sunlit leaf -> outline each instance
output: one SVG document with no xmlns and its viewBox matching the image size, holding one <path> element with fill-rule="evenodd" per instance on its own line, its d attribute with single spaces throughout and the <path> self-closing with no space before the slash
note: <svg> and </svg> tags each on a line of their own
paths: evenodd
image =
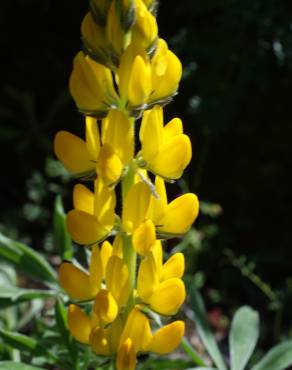
<svg viewBox="0 0 292 370">
<path fill-rule="evenodd" d="M 240 308 L 236 313 L 232 321 L 230 334 L 229 341 L 230 345 L 231 365 L 231 370 L 243 370 L 253 352 L 257 342 L 259 334 L 259 317 L 258 313 L 249 307 L 245 306 Z"/>
<path fill-rule="evenodd" d="M 251 370 L 283 370 L 287 368 L 292 365 L 292 340 L 286 341 L 276 346 L 269 351 Z"/>
</svg>

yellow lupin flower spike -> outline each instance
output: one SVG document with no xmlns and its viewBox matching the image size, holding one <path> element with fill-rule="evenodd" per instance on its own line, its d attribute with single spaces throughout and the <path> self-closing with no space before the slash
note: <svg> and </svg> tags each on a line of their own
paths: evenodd
<svg viewBox="0 0 292 370">
<path fill-rule="evenodd" d="M 184 334 L 184 323 L 179 320 L 158 328 L 148 315 L 152 311 L 165 316 L 175 315 L 184 301 L 186 294 L 182 276 L 184 272 L 184 256 L 177 252 L 164 262 L 162 248 L 162 239 L 179 236 L 188 231 L 198 214 L 199 204 L 196 195 L 188 193 L 168 202 L 164 180 L 175 180 L 181 177 L 192 156 L 191 140 L 184 134 L 181 119 L 175 118 L 164 125 L 162 107 L 176 94 L 182 74 L 182 66 L 176 55 L 170 51 L 166 42 L 158 37 L 158 30 L 155 16 L 157 0 L 89 0 L 90 11 L 83 19 L 81 27 L 83 50 L 75 56 L 69 83 L 70 92 L 79 110 L 85 117 L 85 140 L 65 131 L 60 131 L 56 136 L 54 145 L 56 155 L 70 173 L 92 182 L 88 188 L 82 184 L 75 185 L 73 193 L 73 209 L 67 214 L 66 225 L 74 241 L 91 249 L 89 268 L 85 270 L 74 263 L 64 262 L 59 269 L 60 284 L 72 300 L 79 302 L 86 307 L 84 311 L 78 306 L 71 303 L 68 310 L 68 328 L 77 341 L 90 346 L 95 355 L 115 358 L 117 370 L 135 370 L 138 356 L 149 351 L 159 354 L 167 354 L 178 346 Z M 135 120 L 142 118 L 139 135 L 141 146 L 139 153 L 135 153 Z M 121 196 L 121 202 L 116 209 L 116 189 Z M 147 171 L 156 175 L 154 185 Z M 114 237 L 113 246 L 107 241 L 106 237 Z"/>
<path fill-rule="evenodd" d="M 180 178 L 184 170 L 189 163 L 192 155 L 191 142 L 187 135 L 183 135 L 182 124 L 178 117 L 170 121 L 167 125 L 163 127 L 163 109 L 159 106 L 155 106 L 153 109 L 144 113 L 140 131 L 140 138 L 142 146 L 141 156 L 146 163 L 146 167 L 153 173 L 170 180 Z"/>
</svg>

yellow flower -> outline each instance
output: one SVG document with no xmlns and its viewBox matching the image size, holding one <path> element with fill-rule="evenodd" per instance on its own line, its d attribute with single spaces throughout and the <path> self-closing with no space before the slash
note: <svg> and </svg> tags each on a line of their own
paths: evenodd
<svg viewBox="0 0 292 370">
<path fill-rule="evenodd" d="M 67 216 L 67 227 L 74 241 L 79 244 L 90 245 L 102 240 L 110 233 L 113 228 L 115 219 L 115 209 L 116 199 L 115 192 L 104 185 L 102 181 L 98 179 L 95 182 L 95 188 L 94 193 L 81 184 L 77 184 L 74 188 L 73 197 L 74 209 L 69 212 Z"/>
<path fill-rule="evenodd" d="M 149 61 L 145 51 L 138 46 L 133 44 L 130 44 L 122 55 L 118 73 L 118 84 L 121 101 L 122 106 L 129 107 L 130 111 L 134 108 L 139 109 L 144 107 L 147 102 L 152 90 L 151 83 L 151 69 Z"/>
<path fill-rule="evenodd" d="M 80 112 L 92 116 L 100 117 L 105 116 L 109 109 L 117 107 L 119 99 L 115 90 L 114 87 L 112 75 L 110 70 L 102 65 L 92 60 L 89 56 L 85 56 L 83 52 L 79 52 L 74 59 L 73 70 L 70 77 L 69 86 L 71 94 Z"/>
<path fill-rule="evenodd" d="M 155 180 L 155 189 L 160 198 L 151 197 L 151 209 L 152 213 L 151 218 L 156 226 L 156 231 L 160 236 L 171 237 L 181 235 L 187 232 L 198 215 L 199 211 L 199 204 L 197 196 L 191 192 L 178 197 L 169 203 L 168 202 L 164 181 L 161 177 L 157 176 Z"/>
<path fill-rule="evenodd" d="M 199 208 L 198 200 L 195 194 L 189 193 L 181 196 L 168 203 L 165 187 L 163 179 L 157 176 L 155 182 L 155 187 L 158 198 L 154 197 L 151 192 L 150 186 L 144 182 L 140 181 L 133 185 L 126 197 L 124 204 L 122 215 L 122 229 L 129 234 L 135 234 L 134 240 L 144 238 L 139 236 L 140 232 L 145 234 L 142 229 L 135 231 L 138 227 L 149 219 L 152 220 L 158 234 L 164 237 L 173 237 L 181 235 L 188 231 L 198 214 Z M 140 254 L 144 254 L 145 248 L 149 251 L 152 238 L 150 233 L 145 242 L 146 247 L 141 245 L 136 247 Z M 148 223 L 147 227 L 151 227 Z"/>
<path fill-rule="evenodd" d="M 132 37 L 131 42 L 137 44 L 142 48 L 148 50 L 152 47 L 157 38 L 158 29 L 156 19 L 150 12 L 142 0 L 136 0 L 136 5 L 135 22 L 132 28 Z"/>
<path fill-rule="evenodd" d="M 122 111 L 118 110 L 111 110 L 107 116 L 107 117 L 102 120 L 102 136 L 101 134 L 102 143 L 110 145 L 114 150 L 115 153 L 119 158 L 124 167 L 130 164 L 133 158 L 134 154 L 134 125 L 133 120 L 127 117 Z"/>
<path fill-rule="evenodd" d="M 96 245 L 92 247 L 92 251 L 89 268 L 89 272 L 83 270 L 79 268 L 70 262 L 66 262 L 62 263 L 59 269 L 59 282 L 62 287 L 72 299 L 79 301 L 84 301 L 93 299 L 100 290 L 103 277 L 103 265 L 107 263 L 106 260 L 105 253 L 100 253 L 99 247 Z"/>
<path fill-rule="evenodd" d="M 131 339 L 129 338 L 127 339 L 126 339 L 124 343 L 121 344 L 117 357 L 116 366 L 117 364 L 117 370 L 135 370 L 136 366 L 136 357 L 135 348 Z"/>
<path fill-rule="evenodd" d="M 99 131 L 97 125 L 96 119 L 90 117 L 86 117 L 86 141 L 83 140 L 77 136 L 65 131 L 61 131 L 57 133 L 54 142 L 54 150 L 57 157 L 63 164 L 67 170 L 76 176 L 81 177 L 90 176 L 95 173 L 96 162 L 100 149 L 100 144 Z"/>
<path fill-rule="evenodd" d="M 109 290 L 110 291 L 120 307 L 126 304 L 130 293 L 129 276 L 128 268 L 123 259 L 113 254 L 109 259 L 106 269 L 106 275 L 105 277 L 106 285 Z"/>
<path fill-rule="evenodd" d="M 156 104 L 161 101 L 168 101 L 172 96 L 176 94 L 181 77 L 182 73 L 182 68 L 181 64 L 179 60 L 174 53 L 169 50 L 167 44 L 161 37 L 158 41 L 156 50 L 151 63 L 152 89 L 152 93 L 149 99 L 149 103 Z"/>
<path fill-rule="evenodd" d="M 148 304 L 150 308 L 159 313 L 165 315 L 175 315 L 185 299 L 185 289 L 184 284 L 181 279 L 184 271 L 184 258 L 181 253 L 177 253 L 170 258 L 165 264 L 162 264 L 162 251 L 161 242 L 157 242 L 153 248 L 157 250 L 151 250 L 141 262 L 138 273 L 137 290 L 138 295 L 144 303 Z"/>
<path fill-rule="evenodd" d="M 156 106 L 151 110 L 144 113 L 140 131 L 140 138 L 142 145 L 141 155 L 146 164 L 148 170 L 166 179 L 177 179 L 181 177 L 183 171 L 190 162 L 192 154 L 191 143 L 189 137 L 183 134 L 182 122 L 177 117 L 170 121 L 167 125 L 163 126 L 163 110 L 161 106 Z"/>
<path fill-rule="evenodd" d="M 106 28 L 107 39 L 108 39 L 111 46 L 117 56 L 121 55 L 124 49 L 125 45 L 125 37 L 120 18 L 117 11 L 117 4 L 115 0 L 113 0 L 111 3 L 108 14 Z"/>
<path fill-rule="evenodd" d="M 89 54 L 91 58 L 97 62 L 109 67 L 113 66 L 115 62 L 115 58 L 111 58 L 111 54 L 109 52 L 109 45 L 106 36 L 104 28 L 99 25 L 95 21 L 91 12 L 87 13 L 82 22 L 81 29 L 82 39 L 84 48 L 87 54 Z"/>
<path fill-rule="evenodd" d="M 138 309 L 137 305 L 129 315 L 121 336 L 118 350 L 117 361 L 117 366 L 118 370 L 131 370 L 135 368 L 134 365 L 136 361 L 136 355 L 141 352 L 151 351 L 160 354 L 165 354 L 174 350 L 179 344 L 184 334 L 184 323 L 181 321 L 176 321 L 157 330 L 153 336 L 148 317 Z M 126 366 L 133 366 L 129 368 Z"/>
</svg>

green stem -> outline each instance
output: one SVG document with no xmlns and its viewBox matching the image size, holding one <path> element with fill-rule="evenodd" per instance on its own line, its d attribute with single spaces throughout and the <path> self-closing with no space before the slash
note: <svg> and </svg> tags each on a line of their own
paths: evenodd
<svg viewBox="0 0 292 370">
<path fill-rule="evenodd" d="M 136 279 L 136 262 L 137 256 L 132 244 L 132 238 L 130 235 L 122 234 L 123 246 L 123 258 L 128 268 L 129 276 L 129 281 L 130 285 L 129 287 L 130 291 L 130 295 L 128 301 L 126 309 L 126 314 L 127 316 L 134 306 L 135 301 L 134 299 L 134 295 Z M 122 181 L 122 201 L 123 205 L 124 205 L 127 194 L 130 189 L 134 183 L 135 169 L 135 165 L 131 164 L 126 175 L 125 176 Z"/>
<path fill-rule="evenodd" d="M 187 355 L 193 360 L 196 365 L 206 367 L 204 366 L 208 366 L 206 364 L 196 351 L 191 345 L 186 337 L 184 337 L 181 342 L 181 345 Z"/>
</svg>

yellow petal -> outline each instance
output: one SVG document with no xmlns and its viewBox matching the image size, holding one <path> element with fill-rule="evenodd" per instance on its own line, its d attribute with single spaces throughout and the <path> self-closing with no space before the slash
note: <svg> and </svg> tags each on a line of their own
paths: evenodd
<svg viewBox="0 0 292 370">
<path fill-rule="evenodd" d="M 67 215 L 66 222 L 67 228 L 73 239 L 76 243 L 84 245 L 90 245 L 95 243 L 103 239 L 107 235 L 108 231 L 102 224 L 97 221 L 96 217 L 93 216 L 85 212 L 77 210 L 71 210 Z"/>
<path fill-rule="evenodd" d="M 93 159 L 97 160 L 99 154 L 100 148 L 100 137 L 97 122 L 95 118 L 87 116 L 86 119 L 86 145 L 88 152 Z"/>
<path fill-rule="evenodd" d="M 131 43 L 126 49 L 121 58 L 121 59 L 118 72 L 118 81 L 119 93 L 124 104 L 126 104 L 127 99 L 128 95 L 128 88 L 130 76 L 132 72 L 132 68 L 135 58 L 137 55 L 141 55 L 146 58 L 147 58 L 147 56 L 143 54 L 143 50 L 138 46 Z"/>
<path fill-rule="evenodd" d="M 149 320 L 136 306 L 129 315 L 122 334 L 120 341 L 121 344 L 125 342 L 129 337 L 131 340 L 135 347 L 136 352 L 142 351 L 146 349 L 150 342 L 152 338 L 151 328 L 150 327 Z"/>
<path fill-rule="evenodd" d="M 101 180 L 97 179 L 95 182 L 95 188 L 94 195 L 95 193 L 94 204 L 94 213 L 98 221 L 103 225 L 106 230 L 111 231 L 114 225 L 115 217 L 115 212 L 114 214 L 115 209 L 116 201 L 115 191 L 107 187 Z"/>
<path fill-rule="evenodd" d="M 90 345 L 95 353 L 99 355 L 103 355 L 105 356 L 110 354 L 110 349 L 108 341 L 106 336 L 106 332 L 103 328 L 97 327 L 92 330 L 92 331 L 90 335 Z"/>
<path fill-rule="evenodd" d="M 107 328 L 107 337 L 109 342 L 110 348 L 112 354 L 116 354 L 118 351 L 120 340 L 121 335 L 124 327 L 124 322 L 121 316 L 122 315 L 118 315 L 114 322 L 110 324 Z"/>
<path fill-rule="evenodd" d="M 154 41 L 157 37 L 157 33 L 158 31 L 156 19 L 147 9 L 146 5 L 141 1 L 136 1 L 136 18 L 135 23 L 132 29 L 132 43 L 136 43 L 145 49 L 148 49 L 152 45 Z"/>
<path fill-rule="evenodd" d="M 121 235 L 122 234 L 117 234 L 114 239 L 113 244 L 113 251 L 112 255 L 116 255 L 118 257 L 123 258 L 123 241 Z"/>
<path fill-rule="evenodd" d="M 135 370 L 136 366 L 136 355 L 135 348 L 131 339 L 129 338 L 123 343 L 122 343 L 119 349 L 117 356 L 116 364 L 117 370 Z"/>
<path fill-rule="evenodd" d="M 104 289 L 100 290 L 96 296 L 95 302 L 93 306 L 93 310 L 99 319 L 99 321 L 103 326 L 114 321 L 118 313 L 118 307 L 116 302 L 114 298 L 110 292 L 107 290 Z"/>
<path fill-rule="evenodd" d="M 151 253 L 154 259 L 158 275 L 160 276 L 162 267 L 163 259 L 162 243 L 161 240 L 156 240 L 156 241 L 152 249 L 151 248 Z"/>
<path fill-rule="evenodd" d="M 149 346 L 149 351 L 151 351 L 162 355 L 171 352 L 176 349 L 176 348 L 180 343 L 184 334 L 185 325 L 183 321 L 177 321 L 165 326 L 160 329 L 155 333 Z"/>
<path fill-rule="evenodd" d="M 79 109 L 84 113 L 98 112 L 107 110 L 112 106 L 116 106 L 118 99 L 118 97 L 114 89 L 111 71 L 107 68 L 97 63 L 92 60 L 82 52 L 79 52 L 74 59 L 72 75 L 71 73 L 69 84 L 70 91 Z"/>
<path fill-rule="evenodd" d="M 95 166 L 89 153 L 88 153 L 86 145 L 84 141 L 78 137 L 68 132 L 64 131 L 61 131 L 56 134 L 54 142 L 54 150 L 57 157 L 63 164 L 67 170 L 71 172 L 76 175 L 80 175 L 85 174 L 89 172 L 95 171 Z"/>
<path fill-rule="evenodd" d="M 157 176 L 156 175 L 155 182 L 155 188 L 159 198 L 157 199 L 154 197 L 151 198 L 151 209 L 152 215 L 151 217 L 155 225 L 159 225 L 159 220 L 163 217 L 166 212 L 167 208 L 167 195 L 164 181 L 161 177 Z"/>
<path fill-rule="evenodd" d="M 113 248 L 109 242 L 108 241 L 104 241 L 101 247 L 100 253 L 102 265 L 102 277 L 105 278 L 106 267 L 109 259 L 110 257 L 113 253 Z"/>
<path fill-rule="evenodd" d="M 152 253 L 148 253 L 150 254 L 142 260 L 139 267 L 137 281 L 137 292 L 139 297 L 147 304 L 149 299 L 153 295 L 154 291 L 157 287 L 159 282 L 159 270 L 157 270 L 156 264 Z"/>
<path fill-rule="evenodd" d="M 92 285 L 90 281 L 89 274 L 81 270 L 72 264 L 73 263 L 65 262 L 60 265 L 59 271 L 59 280 L 60 284 L 70 297 L 75 300 L 82 301 L 93 299 L 97 293 L 100 288 L 100 285 Z"/>
<path fill-rule="evenodd" d="M 101 177 L 105 184 L 105 185 L 109 186 L 115 184 L 119 179 L 121 175 L 123 169 L 123 165 L 120 158 L 115 152 L 112 146 L 108 144 L 104 144 L 101 148 L 96 166 L 97 174 Z"/>
<path fill-rule="evenodd" d="M 157 44 L 155 53 L 151 61 L 152 77 L 152 82 L 154 87 L 157 83 L 158 85 L 159 80 L 165 73 L 167 69 L 168 61 L 168 46 L 164 39 L 159 38 Z"/>
<path fill-rule="evenodd" d="M 161 219 L 157 220 L 157 229 L 160 231 L 171 234 L 175 234 L 179 235 L 185 233 L 190 227 L 194 221 L 198 214 L 199 210 L 199 203 L 196 194 L 189 193 L 181 196 L 172 201 L 167 207 L 164 215 Z"/>
<path fill-rule="evenodd" d="M 162 267 L 161 272 L 160 280 L 163 281 L 172 278 L 180 278 L 183 276 L 185 265 L 184 255 L 181 253 L 175 253 L 174 255 L 170 257 Z"/>
<path fill-rule="evenodd" d="M 186 293 L 184 284 L 181 279 L 176 278 L 172 278 L 165 281 L 159 284 L 156 288 L 152 296 L 147 300 L 153 310 L 163 315 L 172 315 L 176 314 L 185 299 Z"/>
<path fill-rule="evenodd" d="M 91 12 L 87 13 L 82 22 L 81 28 L 81 32 L 83 41 L 87 47 L 91 51 L 101 59 L 101 62 L 106 62 L 107 55 L 104 51 L 106 50 L 107 44 L 106 36 L 103 27 L 99 26 L 99 24 L 93 20 Z M 100 14 L 100 6 L 98 11 Z M 109 1 L 105 1 L 108 3 L 109 5 Z"/>
<path fill-rule="evenodd" d="M 147 219 L 148 214 L 150 205 L 151 193 L 150 189 L 148 185 L 142 182 L 139 182 L 133 185 L 127 194 L 125 201 L 123 210 L 122 215 L 122 222 L 124 231 L 131 233 L 142 223 Z"/>
<path fill-rule="evenodd" d="M 117 2 L 113 1 L 109 9 L 109 10 L 107 18 L 106 31 L 107 38 L 112 46 L 114 50 L 118 55 L 122 54 L 124 47 L 124 34 L 119 17 L 117 13 L 117 8 L 116 3 Z"/>
<path fill-rule="evenodd" d="M 95 213 L 94 212 L 94 196 L 93 194 L 88 188 L 81 184 L 78 184 L 74 186 L 73 195 L 73 200 L 74 208 L 81 211 L 91 214 Z"/>
<path fill-rule="evenodd" d="M 90 276 L 90 282 L 92 286 L 97 286 L 100 288 L 103 276 L 102 273 L 102 265 L 101 254 L 98 245 L 94 245 L 92 248 L 89 270 Z"/>
<path fill-rule="evenodd" d="M 183 127 L 182 122 L 179 118 L 175 118 L 168 122 L 163 129 L 163 132 L 164 140 L 167 141 L 171 138 L 178 135 L 183 133 Z"/>
<path fill-rule="evenodd" d="M 125 113 L 118 110 L 111 110 L 105 119 L 102 120 L 102 140 L 103 144 L 109 144 L 113 147 L 115 152 L 121 160 L 124 166 L 130 163 L 133 158 L 134 154 L 134 137 L 133 120 L 127 117 Z"/>
<path fill-rule="evenodd" d="M 182 66 L 179 60 L 174 53 L 168 50 L 166 56 L 167 54 L 167 66 L 165 71 L 163 75 L 159 76 L 152 73 L 153 94 L 151 94 L 150 101 L 154 101 L 158 100 L 163 99 L 174 94 L 178 88 L 179 82 L 181 78 L 182 74 Z"/>
<path fill-rule="evenodd" d="M 142 143 L 142 154 L 144 161 L 148 162 L 154 159 L 158 153 L 160 148 L 163 143 L 163 109 L 159 106 L 155 106 L 152 110 L 144 112 L 140 130 L 140 139 Z"/>
<path fill-rule="evenodd" d="M 78 306 L 71 304 L 70 306 L 69 304 L 68 315 L 68 326 L 71 333 L 74 338 L 78 341 L 82 343 L 87 344 L 89 343 L 89 337 L 92 329 L 91 324 L 91 320 Z"/>
<path fill-rule="evenodd" d="M 149 63 L 144 60 L 140 55 L 135 57 L 130 76 L 129 80 L 128 91 L 128 98 L 130 106 L 134 107 L 142 105 L 146 103 L 151 92 L 151 71 Z"/>
<path fill-rule="evenodd" d="M 191 159 L 192 154 L 191 143 L 189 137 L 185 135 L 181 134 L 168 140 L 160 149 L 156 157 L 147 163 L 148 167 L 150 171 L 167 179 L 176 179 L 180 178 L 184 170 L 189 163 Z"/>
<path fill-rule="evenodd" d="M 152 221 L 151 220 L 147 220 L 147 221 L 141 224 L 135 231 L 133 235 L 133 246 L 136 251 L 140 254 L 142 255 L 146 255 L 150 250 L 156 242 L 155 227 Z"/>
<path fill-rule="evenodd" d="M 129 296 L 129 274 L 128 269 L 126 265 L 121 258 L 115 256 L 111 256 L 108 262 L 106 270 L 106 284 L 107 288 L 111 293 L 117 302 L 120 307 L 124 305 L 127 301 Z"/>
</svg>

